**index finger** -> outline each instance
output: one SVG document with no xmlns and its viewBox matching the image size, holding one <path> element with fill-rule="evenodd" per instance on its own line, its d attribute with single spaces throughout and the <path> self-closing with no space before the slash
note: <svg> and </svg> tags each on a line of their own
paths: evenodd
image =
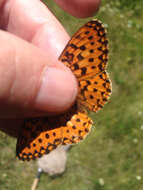
<svg viewBox="0 0 143 190">
<path fill-rule="evenodd" d="M 58 75 L 55 70 L 60 67 L 59 63 L 58 58 L 69 38 L 67 34 L 64 29 L 51 12 L 38 0 L 13 0 L 5 1 L 5 2 L 1 16 L 2 16 L 1 20 L 4 23 L 1 23 L 1 27 L 6 30 L 34 44 L 42 49 L 46 52 L 46 56 L 45 61 L 41 60 L 41 51 L 31 46 L 13 35 L 9 35 L 1 31 L 1 43 L 6 45 L 2 48 L 5 53 L 1 52 L 1 59 L 8 63 L 12 76 L 15 76 L 14 69 L 16 64 L 16 69 L 17 73 L 16 77 L 13 77 L 13 81 L 9 79 L 10 83 L 18 84 L 15 89 L 15 101 L 18 101 L 17 94 L 20 99 L 19 103 L 24 110 L 24 105 L 22 100 L 27 101 L 27 96 L 20 90 L 17 89 L 27 89 L 28 87 L 31 89 L 29 81 L 33 80 L 33 75 L 36 80 L 32 86 L 33 87 L 38 85 L 36 92 L 37 95 L 34 95 L 36 91 L 25 91 L 28 93 L 28 97 L 32 97 L 30 101 L 34 102 L 35 97 L 40 97 L 39 109 L 45 111 L 51 111 L 48 109 L 56 110 L 58 103 L 60 103 L 58 110 L 63 112 L 63 107 L 67 108 L 73 103 L 76 96 L 77 88 L 76 80 L 71 72 L 69 72 L 69 69 L 64 67 L 63 74 Z M 54 67 L 53 72 L 46 74 L 48 78 L 49 83 L 48 84 L 43 74 L 46 67 L 52 64 Z M 66 91 L 66 102 L 63 103 L 59 95 L 60 92 L 61 96 Z M 11 61 L 7 49 L 12 49 L 13 54 L 12 55 L 14 62 Z M 8 79 L 6 77 L 5 83 L 0 84 L 3 86 L 6 86 L 10 90 L 8 83 Z M 3 74 L 3 70 L 7 70 L 6 64 L 1 64 L 1 70 Z M 64 72 L 69 79 L 70 77 L 69 83 L 67 80 L 62 81 L 62 76 L 65 76 Z M 75 92 L 72 101 L 71 98 L 71 89 Z M 37 96 L 39 91 L 43 94 L 41 96 Z M 26 77 L 25 79 L 22 74 L 24 70 Z M 56 99 L 53 102 L 53 94 L 55 95 Z M 5 93 L 2 93 L 3 97 L 7 97 Z M 50 77 L 53 78 L 53 83 L 49 79 Z M 33 108 L 32 106 L 29 102 L 29 107 Z M 5 101 L 8 101 L 8 98 L 5 98 Z M 34 69 L 37 68 L 35 73 L 32 72 L 36 70 Z M 66 85 L 66 81 L 69 84 L 70 85 Z M 56 90 L 54 94 L 52 90 Z M 44 59 L 45 56 L 42 56 L 42 59 Z M 10 72 L 8 76 L 10 79 Z M 1 0 L 0 2 L 0 8 L 1 6 Z M 40 89 L 43 89 L 42 93 Z M 19 96 L 19 92 L 22 94 Z M 61 69 L 59 72 L 61 73 Z M 42 84 L 46 84 L 43 86 Z"/>
<path fill-rule="evenodd" d="M 65 46 L 69 39 L 69 36 L 60 23 L 50 11 L 41 1 L 37 0 L 18 0 L 12 1 L 14 0 L 8 0 L 10 1 L 6 1 L 2 12 L 1 19 L 0 23 L 1 27 L 9 32 L 14 34 L 22 38 L 27 41 L 31 42 L 35 44 L 47 52 L 47 49 L 52 58 L 54 57 L 58 58 L 61 52 Z"/>
<path fill-rule="evenodd" d="M 61 7 L 66 11 L 72 15 L 76 17 L 82 18 L 89 17 L 93 16 L 97 11 L 100 5 L 100 0 L 55 0 L 57 4 Z"/>
</svg>

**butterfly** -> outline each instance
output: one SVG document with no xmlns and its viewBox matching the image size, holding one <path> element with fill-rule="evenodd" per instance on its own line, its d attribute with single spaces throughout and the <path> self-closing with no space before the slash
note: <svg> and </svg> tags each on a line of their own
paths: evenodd
<svg viewBox="0 0 143 190">
<path fill-rule="evenodd" d="M 98 20 L 91 20 L 83 26 L 73 35 L 71 39 L 66 46 L 59 58 L 59 60 L 72 70 L 77 79 L 78 83 L 78 93 L 76 101 L 72 107 L 64 113 L 54 116 L 45 117 L 37 118 L 33 118 L 25 119 L 23 127 L 19 135 L 17 143 L 16 152 L 17 157 L 22 160 L 28 160 L 28 161 L 49 153 L 53 150 L 59 145 L 73 144 L 79 142 L 84 139 L 91 129 L 93 121 L 88 117 L 87 110 L 91 111 L 96 112 L 101 109 L 108 100 L 111 94 L 112 89 L 110 80 L 108 74 L 106 70 L 108 59 L 108 41 L 106 35 L 106 31 L 102 23 Z"/>
</svg>

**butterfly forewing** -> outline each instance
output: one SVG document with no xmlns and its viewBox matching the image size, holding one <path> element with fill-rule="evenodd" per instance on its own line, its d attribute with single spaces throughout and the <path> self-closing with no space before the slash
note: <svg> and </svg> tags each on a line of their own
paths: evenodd
<svg viewBox="0 0 143 190">
<path fill-rule="evenodd" d="M 29 160 L 34 159 L 38 157 L 40 157 L 44 154 L 51 152 L 54 149 L 60 144 L 62 143 L 62 132 L 59 125 L 59 127 L 57 127 L 56 122 L 54 119 L 52 123 L 51 122 L 49 118 L 38 118 L 36 119 L 29 119 L 25 120 L 24 125 L 18 139 L 17 143 L 17 147 L 16 152 L 19 159 L 24 160 Z M 52 128 L 51 125 L 51 123 L 52 124 Z"/>
<path fill-rule="evenodd" d="M 106 64 L 107 66 L 108 56 L 108 41 L 106 36 L 106 32 L 103 26 L 99 21 L 95 20 L 89 22 L 79 29 L 79 31 L 73 35 L 72 39 L 69 42 L 61 55 L 59 59 L 67 65 L 73 72 L 78 79 L 78 80 L 82 80 L 91 76 L 94 76 L 99 73 L 105 70 Z"/>
</svg>

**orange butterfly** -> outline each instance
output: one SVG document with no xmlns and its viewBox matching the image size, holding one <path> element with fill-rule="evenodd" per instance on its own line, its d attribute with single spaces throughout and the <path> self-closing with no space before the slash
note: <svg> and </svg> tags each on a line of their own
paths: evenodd
<svg viewBox="0 0 143 190">
<path fill-rule="evenodd" d="M 79 87 L 77 99 L 75 103 L 66 113 L 55 116 L 40 118 L 26 119 L 23 127 L 18 139 L 16 151 L 17 156 L 22 160 L 29 160 L 34 159 L 48 153 L 54 149 L 59 145 L 63 145 L 77 143 L 83 139 L 89 132 L 91 128 L 92 124 L 92 120 L 88 117 L 86 112 L 86 108 L 92 111 L 96 112 L 101 109 L 108 99 L 111 94 L 111 83 L 108 75 L 105 70 L 107 65 L 108 57 L 108 42 L 105 29 L 101 22 L 97 20 L 92 20 L 80 28 L 73 36 L 67 45 L 59 58 L 66 66 L 70 68 L 76 77 L 78 81 L 78 85 Z"/>
</svg>

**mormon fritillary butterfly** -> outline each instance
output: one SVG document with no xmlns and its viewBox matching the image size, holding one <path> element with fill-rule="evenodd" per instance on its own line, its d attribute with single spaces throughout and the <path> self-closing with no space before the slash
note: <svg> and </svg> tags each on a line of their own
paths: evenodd
<svg viewBox="0 0 143 190">
<path fill-rule="evenodd" d="M 79 89 L 77 99 L 75 103 L 66 113 L 55 116 L 40 118 L 26 119 L 24 123 L 23 127 L 18 139 L 16 153 L 20 160 L 29 160 L 34 159 L 50 152 L 54 149 L 59 145 L 63 145 L 77 143 L 84 139 L 89 132 L 91 128 L 92 124 L 92 120 L 88 117 L 86 112 L 86 108 L 92 111 L 96 112 L 101 109 L 108 99 L 111 94 L 111 83 L 108 75 L 105 69 L 106 69 L 108 58 L 108 42 L 105 29 L 101 22 L 97 20 L 92 20 L 80 28 L 73 36 L 67 45 L 59 58 L 59 60 L 72 70 L 77 79 Z"/>
</svg>

